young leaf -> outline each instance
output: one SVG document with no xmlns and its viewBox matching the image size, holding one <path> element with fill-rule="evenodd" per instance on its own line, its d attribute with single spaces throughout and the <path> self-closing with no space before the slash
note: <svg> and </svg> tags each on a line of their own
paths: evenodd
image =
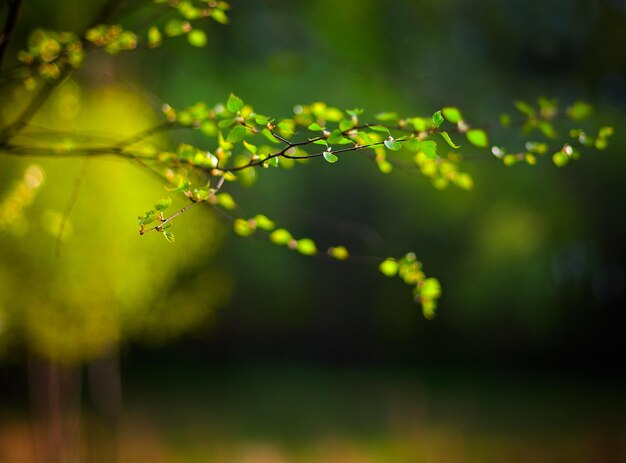
<svg viewBox="0 0 626 463">
<path fill-rule="evenodd" d="M 419 145 L 419 151 L 423 152 L 428 158 L 432 159 L 436 159 L 437 157 L 437 144 L 435 141 L 431 140 L 424 140 L 426 141 L 421 141 Z"/>
<path fill-rule="evenodd" d="M 236 208 L 236 204 L 234 200 L 230 194 L 228 193 L 220 193 L 215 196 L 218 205 L 219 205 L 225 209 L 229 210 L 233 210 Z"/>
<path fill-rule="evenodd" d="M 383 122 L 394 122 L 398 120 L 398 116 L 397 113 L 393 112 L 382 112 L 384 113 L 380 113 L 375 116 L 376 118 L 377 119 Z"/>
<path fill-rule="evenodd" d="M 442 111 L 438 111 L 433 114 L 432 118 L 433 128 L 438 128 L 444 121 L 444 119 L 442 115 Z"/>
<path fill-rule="evenodd" d="M 226 141 L 230 143 L 236 143 L 244 139 L 246 134 L 246 129 L 241 125 L 235 125 L 230 131 L 227 136 Z"/>
<path fill-rule="evenodd" d="M 444 131 L 443 130 L 440 134 L 448 144 L 449 145 L 453 148 L 458 149 L 456 148 L 460 148 L 460 146 L 454 144 L 450 137 L 448 133 Z"/>
<path fill-rule="evenodd" d="M 480 147 L 484 148 L 488 146 L 488 137 L 485 131 L 481 129 L 470 129 L 466 134 L 468 141 L 474 145 Z"/>
<path fill-rule="evenodd" d="M 514 106 L 522 113 L 528 116 L 529 117 L 534 117 L 535 115 L 535 110 L 528 104 L 522 101 L 514 101 Z"/>
<path fill-rule="evenodd" d="M 329 151 L 325 151 L 323 154 L 324 159 L 328 162 L 331 163 L 335 163 L 338 159 L 338 157 L 336 155 Z"/>
<path fill-rule="evenodd" d="M 172 202 L 172 199 L 168 197 L 164 198 L 163 198 L 156 203 L 154 207 L 158 211 L 163 211 L 167 209 L 171 206 Z"/>
<path fill-rule="evenodd" d="M 332 257 L 338 260 L 346 260 L 349 258 L 349 254 L 347 249 L 343 246 L 337 246 L 335 247 L 330 247 L 328 250 L 328 254 Z"/>
<path fill-rule="evenodd" d="M 304 238 L 297 241 L 296 250 L 301 254 L 309 256 L 314 255 L 318 252 L 315 244 L 310 238 Z"/>
<path fill-rule="evenodd" d="M 388 139 L 384 140 L 384 145 L 389 149 L 393 151 L 397 151 L 401 149 L 403 144 L 403 142 L 402 141 L 398 141 L 390 138 L 391 139 Z"/>
<path fill-rule="evenodd" d="M 458 123 L 462 120 L 462 116 L 460 111 L 458 108 L 454 107 L 445 107 L 441 110 L 442 112 L 444 117 L 450 122 L 454 124 Z"/>
<path fill-rule="evenodd" d="M 281 228 L 274 231 L 270 234 L 269 238 L 271 242 L 277 245 L 285 245 L 289 243 L 293 238 L 290 232 L 283 228 Z"/>
<path fill-rule="evenodd" d="M 192 46 L 200 48 L 206 46 L 207 38 L 205 32 L 201 30 L 195 29 L 188 33 L 187 38 L 188 41 Z"/>
<path fill-rule="evenodd" d="M 590 115 L 592 111 L 592 106 L 582 101 L 576 101 L 573 105 L 567 108 L 566 113 L 570 118 L 577 121 L 584 119 Z"/>
<path fill-rule="evenodd" d="M 245 237 L 252 235 L 255 231 L 255 227 L 251 226 L 249 222 L 240 218 L 236 218 L 233 223 L 233 229 L 236 234 L 240 236 Z"/>
<path fill-rule="evenodd" d="M 157 47 L 161 44 L 162 40 L 162 36 L 160 31 L 159 30 L 156 26 L 153 26 L 149 28 L 148 33 L 148 44 L 149 48 L 153 48 Z"/>
<path fill-rule="evenodd" d="M 227 108 L 229 112 L 235 113 L 239 111 L 244 105 L 243 100 L 235 95 L 231 93 L 228 99 L 227 104 Z"/>
<path fill-rule="evenodd" d="M 256 225 L 257 228 L 262 230 L 269 231 L 273 230 L 275 227 L 275 223 L 267 217 L 265 215 L 259 214 L 252 219 Z"/>
<path fill-rule="evenodd" d="M 175 238 L 173 233 L 170 231 L 164 231 L 163 234 L 165 238 L 168 242 L 173 243 L 175 242 Z"/>
<path fill-rule="evenodd" d="M 307 128 L 312 131 L 321 131 L 325 129 L 319 125 L 320 124 L 313 122 L 315 123 L 311 123 Z"/>
<path fill-rule="evenodd" d="M 391 258 L 387 258 L 379 265 L 379 269 L 385 276 L 390 277 L 395 276 L 398 271 L 399 267 L 398 263 L 395 259 Z"/>
</svg>

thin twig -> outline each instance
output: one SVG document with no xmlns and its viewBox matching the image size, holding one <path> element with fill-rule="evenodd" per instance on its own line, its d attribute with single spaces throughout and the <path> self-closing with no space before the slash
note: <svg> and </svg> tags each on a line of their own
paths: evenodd
<svg viewBox="0 0 626 463">
<path fill-rule="evenodd" d="M 75 180 L 72 192 L 65 206 L 62 218 L 56 240 L 55 251 L 56 258 L 60 258 L 63 235 L 68 218 L 75 205 L 78 198 L 83 181 L 86 175 L 90 160 L 88 157 L 83 163 L 80 171 Z"/>
</svg>

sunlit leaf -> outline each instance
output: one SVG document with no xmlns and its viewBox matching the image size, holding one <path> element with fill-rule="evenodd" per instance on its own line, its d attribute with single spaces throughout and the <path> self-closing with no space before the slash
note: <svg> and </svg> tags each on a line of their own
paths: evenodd
<svg viewBox="0 0 626 463">
<path fill-rule="evenodd" d="M 230 131 L 227 136 L 226 141 L 230 143 L 236 143 L 244 139 L 246 135 L 246 129 L 241 125 L 235 125 Z"/>
<path fill-rule="evenodd" d="M 454 143 L 447 132 L 443 131 L 438 133 L 440 133 L 440 134 L 448 144 L 450 146 L 456 149 L 461 147 L 459 146 L 454 144 Z"/>
<path fill-rule="evenodd" d="M 489 144 L 488 137 L 485 131 L 481 129 L 470 129 L 466 134 L 468 141 L 474 145 L 480 147 L 486 148 Z"/>
<path fill-rule="evenodd" d="M 462 116 L 460 111 L 458 108 L 454 107 L 445 107 L 440 111 L 442 112 L 444 117 L 450 122 L 454 124 L 458 123 L 462 120 Z"/>
<path fill-rule="evenodd" d="M 172 202 L 172 199 L 168 197 L 164 198 L 163 198 L 156 203 L 154 207 L 158 211 L 163 211 L 167 209 L 171 206 Z"/>
<path fill-rule="evenodd" d="M 388 258 L 381 262 L 379 266 L 379 270 L 386 276 L 391 277 L 397 274 L 399 267 L 398 262 L 394 259 Z"/>
<path fill-rule="evenodd" d="M 315 242 L 308 238 L 304 238 L 297 241 L 296 250 L 301 254 L 309 256 L 317 254 L 317 248 Z"/>
<path fill-rule="evenodd" d="M 233 223 L 233 229 L 236 234 L 240 236 L 245 237 L 252 235 L 255 231 L 255 227 L 251 226 L 249 222 L 240 218 L 236 218 Z"/>
<path fill-rule="evenodd" d="M 201 48 L 206 46 L 207 41 L 207 37 L 204 31 L 198 29 L 194 29 L 188 33 L 187 38 L 188 42 L 193 46 Z"/>
<path fill-rule="evenodd" d="M 347 260 L 349 257 L 349 253 L 347 249 L 343 246 L 337 246 L 335 247 L 330 247 L 328 250 L 328 254 L 332 257 L 338 260 Z"/>
<path fill-rule="evenodd" d="M 438 128 L 444 121 L 444 119 L 441 111 L 438 111 L 433 114 L 432 119 L 432 124 L 433 128 Z"/>
<path fill-rule="evenodd" d="M 403 145 L 403 142 L 401 141 L 396 140 L 392 139 L 388 139 L 384 140 L 384 145 L 389 149 L 393 151 L 397 151 L 401 149 Z"/>
<path fill-rule="evenodd" d="M 218 205 L 228 210 L 234 210 L 236 207 L 236 203 L 232 197 L 229 193 L 220 193 L 215 196 Z"/>
<path fill-rule="evenodd" d="M 285 245 L 294 239 L 293 238 L 290 232 L 283 228 L 281 228 L 272 232 L 269 237 L 270 241 L 278 245 Z"/>
<path fill-rule="evenodd" d="M 229 112 L 235 113 L 241 110 L 241 109 L 244 105 L 244 103 L 242 99 L 231 93 L 228 99 L 227 104 L 227 108 Z"/>
<path fill-rule="evenodd" d="M 393 112 L 382 112 L 384 113 L 380 113 L 375 116 L 376 118 L 377 119 L 383 122 L 394 122 L 398 120 L 398 116 L 397 113 Z"/>
<path fill-rule="evenodd" d="M 328 162 L 330 163 L 334 163 L 337 162 L 338 158 L 336 155 L 329 151 L 325 151 L 323 154 L 324 159 Z"/>
</svg>

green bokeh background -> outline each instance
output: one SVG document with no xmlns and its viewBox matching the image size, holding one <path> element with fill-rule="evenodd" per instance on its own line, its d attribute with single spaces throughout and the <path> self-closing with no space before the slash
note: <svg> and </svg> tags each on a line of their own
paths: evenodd
<svg viewBox="0 0 626 463">
<path fill-rule="evenodd" d="M 37 324 L 49 318 L 23 315 L 30 303 L 40 310 L 75 310 L 76 334 L 61 332 L 69 361 L 92 356 L 81 347 L 72 355 L 72 340 L 82 338 L 81 319 L 103 314 L 112 319 L 110 343 L 122 339 L 122 370 L 136 399 L 150 389 L 148 410 L 170 393 L 185 398 L 187 381 L 212 388 L 217 401 L 223 400 L 225 420 L 234 424 L 231 438 L 240 436 L 236 422 L 262 428 L 272 413 L 253 414 L 257 395 L 280 407 L 288 393 L 303 394 L 294 409 L 307 417 L 300 438 L 333 433 L 333 422 L 360 442 L 375 461 L 397 461 L 384 432 L 374 424 L 361 435 L 349 419 L 315 418 L 315 404 L 327 411 L 383 402 L 391 390 L 413 397 L 422 386 L 436 408 L 452 397 L 476 405 L 487 424 L 485 434 L 468 438 L 478 449 L 462 453 L 468 462 L 481 453 L 480 442 L 498 456 L 497 423 L 525 416 L 518 409 L 489 405 L 485 396 L 513 400 L 513 382 L 479 381 L 467 391 L 459 384 L 482 375 L 485 364 L 498 375 L 523 367 L 532 377 L 563 370 L 568 373 L 547 385 L 535 380 L 522 395 L 522 403 L 549 404 L 562 387 L 568 392 L 556 415 L 588 416 L 574 405 L 584 397 L 598 413 L 599 430 L 589 431 L 602 442 L 623 434 L 623 394 L 613 386 L 621 374 L 619 351 L 626 346 L 623 335 L 626 248 L 624 242 L 626 63 L 626 6 L 620 1 L 511 1 L 233 0 L 228 27 L 206 21 L 207 48 L 191 48 L 183 38 L 168 40 L 160 48 L 110 56 L 95 51 L 74 77 L 84 106 L 70 122 L 60 120 L 52 101 L 35 123 L 58 128 L 76 127 L 91 134 L 128 134 L 159 119 L 162 102 L 179 108 L 202 100 L 213 105 L 234 92 L 264 115 L 288 116 L 295 104 L 323 101 L 341 108 L 364 107 L 369 115 L 386 110 L 425 116 L 448 104 L 460 107 L 468 121 L 489 122 L 514 109 L 511 102 L 552 96 L 564 104 L 583 98 L 596 107 L 590 124 L 616 126 L 616 134 L 606 151 L 584 153 L 581 160 L 559 170 L 545 157 L 538 165 L 507 168 L 486 154 L 474 156 L 465 164 L 475 180 L 474 191 L 435 190 L 427 179 L 398 170 L 383 176 L 371 161 L 346 155 L 337 163 L 312 162 L 289 171 L 265 170 L 251 189 L 228 185 L 246 214 L 264 213 L 292 231 L 325 244 L 345 244 L 353 253 L 396 257 L 412 249 L 445 290 L 435 321 L 425 321 L 404 284 L 381 276 L 375 267 L 306 258 L 263 242 L 234 236 L 206 210 L 192 210 L 177 222 L 175 246 L 155 236 L 137 237 L 134 218 L 164 194 L 161 186 L 138 167 L 117 160 L 96 160 L 88 167 L 71 219 L 74 231 L 63 243 L 61 258 L 55 257 L 55 239 L 42 218 L 46 211 L 63 211 L 83 162 L 0 159 L 0 202 L 32 162 L 46 170 L 46 181 L 24 214 L 30 225 L 25 235 L 0 229 L 0 306 L 7 320 L 0 332 L 8 396 L 23 399 L 18 371 L 29 349 L 45 356 L 50 345 L 39 342 Z M 81 30 L 97 9 L 90 1 L 26 1 L 11 52 L 19 49 L 33 27 Z M 154 8 L 149 2 L 122 2 L 119 21 L 128 26 L 142 24 Z M 188 400 L 176 403 L 190 429 L 204 429 L 201 418 L 193 417 L 194 401 L 213 409 L 196 387 Z M 328 404 L 345 396 L 333 387 L 352 389 L 365 385 L 372 391 L 344 408 Z M 367 370 L 333 383 L 333 373 L 309 365 Z M 151 390 L 140 371 L 174 377 Z M 577 454 L 558 434 L 552 441 L 557 456 Z M 512 148 L 524 140 L 496 131 L 491 140 Z M 250 435 L 289 440 L 289 423 L 266 435 L 254 430 Z M 524 434 L 542 414 L 520 419 L 512 432 Z M 446 433 L 437 427 L 433 439 L 446 442 Z M 593 402 L 610 389 L 608 405 Z M 206 368 L 226 383 L 202 377 Z M 569 420 L 546 420 L 551 430 Z M 190 430 L 179 447 L 190 448 Z M 381 414 L 362 418 L 380 424 Z M 311 391 L 311 382 L 331 392 Z M 258 393 L 240 389 L 248 381 Z M 176 143 L 190 135 L 170 134 Z M 581 386 L 579 377 L 597 377 Z M 268 395 L 268 381 L 279 391 Z M 202 146 L 201 136 L 190 138 Z"/>
</svg>

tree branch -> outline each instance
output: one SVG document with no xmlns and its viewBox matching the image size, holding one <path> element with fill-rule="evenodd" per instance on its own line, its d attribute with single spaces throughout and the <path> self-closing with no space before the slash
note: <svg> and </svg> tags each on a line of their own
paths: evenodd
<svg viewBox="0 0 626 463">
<path fill-rule="evenodd" d="M 11 37 L 16 26 L 20 8 L 22 0 L 8 0 L 8 9 L 7 16 L 3 32 L 0 38 L 0 70 L 2 65 L 4 57 L 10 41 Z"/>
</svg>

